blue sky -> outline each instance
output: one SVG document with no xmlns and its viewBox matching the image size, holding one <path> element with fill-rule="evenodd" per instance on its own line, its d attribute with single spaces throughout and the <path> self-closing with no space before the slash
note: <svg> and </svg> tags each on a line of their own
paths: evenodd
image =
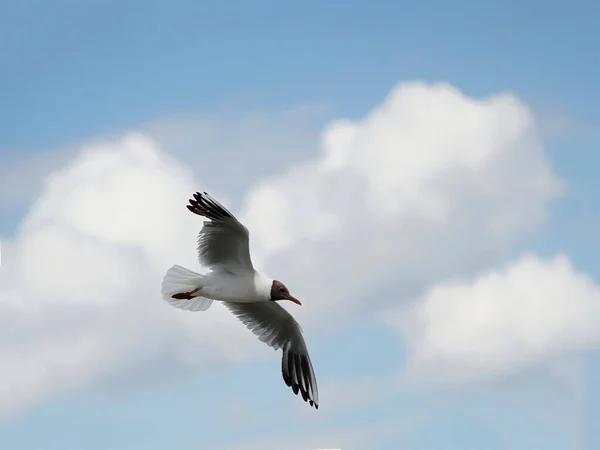
<svg viewBox="0 0 600 450">
<path fill-rule="evenodd" d="M 196 176 L 241 211 L 246 195 L 259 180 L 317 157 L 321 132 L 333 119 L 348 118 L 360 121 L 402 81 L 448 82 L 472 99 L 510 91 L 537 115 L 543 147 L 554 171 L 567 185 L 566 195 L 550 204 L 547 222 L 484 260 L 472 275 L 517 259 L 525 249 L 546 258 L 565 252 L 574 268 L 600 283 L 600 268 L 597 263 L 600 184 L 597 179 L 600 108 L 600 92 L 593 88 L 600 76 L 600 67 L 594 54 L 600 41 L 593 2 L 503 2 L 493 6 L 471 1 L 445 3 L 352 1 L 337 5 L 311 1 L 282 4 L 268 1 L 211 2 L 67 1 L 49 3 L 34 0 L 3 5 L 0 17 L 2 70 L 0 74 L 0 164 L 24 170 L 10 174 L 18 181 L 0 184 L 0 237 L 19 242 L 20 224 L 45 188 L 40 179 L 72 163 L 79 148 L 92 141 L 138 130 L 156 139 L 163 151 L 190 165 Z M 407 388 L 399 379 L 408 361 L 405 336 L 380 318 L 388 310 L 340 318 L 331 313 L 332 324 L 303 327 L 320 384 L 357 384 L 340 397 L 366 392 L 356 405 L 327 411 L 327 387 L 318 413 L 311 410 L 282 383 L 279 355 L 267 349 L 256 362 L 234 362 L 186 367 L 162 355 L 122 372 L 110 365 L 100 366 L 92 381 L 59 389 L 0 421 L 0 447 L 13 449 L 62 448 L 149 450 L 176 447 L 180 449 L 278 448 L 270 439 L 297 442 L 304 438 L 344 448 L 423 449 L 594 449 L 600 445 L 596 424 L 600 416 L 600 362 L 594 337 L 563 354 L 553 355 L 505 374 L 442 390 Z M 356 292 L 372 293 L 374 277 L 356 287 Z M 200 313 L 192 319 L 198 328 L 213 316 Z M 35 179 L 19 161 L 36 161 Z M 427 291 L 425 285 L 415 289 L 420 299 Z M 193 351 L 200 351 L 204 342 L 195 340 Z M 180 262 L 166 259 L 159 263 L 167 266 Z"/>
</svg>

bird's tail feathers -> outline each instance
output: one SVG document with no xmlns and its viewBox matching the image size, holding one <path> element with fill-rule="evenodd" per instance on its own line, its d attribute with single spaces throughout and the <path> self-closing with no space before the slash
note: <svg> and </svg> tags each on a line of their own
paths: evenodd
<svg viewBox="0 0 600 450">
<path fill-rule="evenodd" d="M 178 265 L 175 265 L 168 270 L 163 279 L 161 287 L 162 299 L 172 306 L 181 309 L 191 311 L 206 311 L 211 305 L 214 300 L 200 296 L 205 276 Z"/>
</svg>

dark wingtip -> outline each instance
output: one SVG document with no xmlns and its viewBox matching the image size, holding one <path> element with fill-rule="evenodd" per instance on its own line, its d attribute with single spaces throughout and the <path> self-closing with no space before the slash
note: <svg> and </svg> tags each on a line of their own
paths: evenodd
<svg viewBox="0 0 600 450">
<path fill-rule="evenodd" d="M 286 354 L 284 349 L 282 356 L 282 371 L 283 379 L 286 385 L 291 388 L 295 395 L 301 394 L 301 398 L 312 407 L 318 410 L 318 406 L 310 396 L 308 390 L 302 386 L 302 379 L 306 380 L 307 389 L 310 383 L 311 384 L 310 388 L 312 389 L 312 384 L 309 380 L 306 371 L 310 370 L 308 363 L 308 359 L 299 357 L 297 354 Z M 294 372 L 295 372 L 300 382 L 295 384 L 293 377 Z M 299 373 L 299 369 L 301 366 L 304 370 Z"/>
<path fill-rule="evenodd" d="M 193 213 L 199 215 L 203 215 L 201 210 L 200 199 L 200 198 L 196 196 L 200 194 L 197 193 L 193 195 L 195 199 L 189 199 L 189 205 L 186 205 L 187 209 Z"/>
<path fill-rule="evenodd" d="M 189 202 L 192 207 L 188 206 L 189 210 L 196 214 L 207 218 L 211 220 L 222 220 L 226 218 L 231 218 L 234 216 L 215 200 L 211 198 L 209 194 L 205 192 L 203 193 L 197 192 L 193 195 L 193 199 L 189 199 Z"/>
</svg>

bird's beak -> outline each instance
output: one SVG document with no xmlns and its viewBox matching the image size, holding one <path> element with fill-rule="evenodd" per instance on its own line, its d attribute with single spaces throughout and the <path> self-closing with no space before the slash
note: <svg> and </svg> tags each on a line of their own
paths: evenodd
<svg viewBox="0 0 600 450">
<path fill-rule="evenodd" d="M 294 297 L 290 295 L 286 297 L 286 299 L 299 305 L 302 305 L 300 301 Z"/>
</svg>

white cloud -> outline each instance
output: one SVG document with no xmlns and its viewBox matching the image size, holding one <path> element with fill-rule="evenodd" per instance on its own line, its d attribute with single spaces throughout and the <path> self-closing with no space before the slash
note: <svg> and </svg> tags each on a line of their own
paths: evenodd
<svg viewBox="0 0 600 450">
<path fill-rule="evenodd" d="M 600 288 L 587 276 L 576 271 L 565 256 L 558 256 L 550 260 L 544 260 L 532 255 L 527 254 L 500 270 L 494 270 L 480 275 L 471 282 L 449 282 L 436 285 L 406 310 L 394 316 L 387 314 L 387 320 L 399 327 L 407 343 L 409 355 L 407 373 L 410 378 L 419 382 L 450 383 L 461 383 L 509 374 L 545 361 L 569 351 L 580 350 L 600 344 Z"/>
<path fill-rule="evenodd" d="M 324 131 L 322 151 L 318 158 L 293 167 L 259 184 L 249 193 L 244 217 L 253 233 L 253 247 L 273 273 L 311 300 L 310 309 L 316 314 L 328 309 L 333 314 L 351 313 L 364 306 L 377 307 L 386 302 L 397 302 L 440 278 L 469 272 L 497 259 L 506 249 L 544 224 L 549 201 L 562 194 L 562 183 L 553 171 L 537 135 L 534 118 L 528 108 L 512 95 L 504 94 L 478 100 L 468 98 L 448 84 L 399 84 L 383 102 L 360 121 L 337 120 Z M 397 288 L 393 295 L 382 295 L 383 286 L 391 280 Z"/>
<path fill-rule="evenodd" d="M 336 120 L 324 131 L 322 152 L 316 158 L 287 169 L 278 167 L 273 178 L 255 182 L 243 209 L 256 261 L 305 299 L 305 307 L 294 309 L 305 329 L 363 309 L 385 305 L 378 289 L 392 284 L 396 290 L 386 300 L 396 302 L 446 276 L 468 273 L 494 260 L 525 234 L 536 231 L 545 221 L 548 202 L 561 193 L 561 183 L 552 170 L 537 136 L 533 118 L 528 109 L 510 94 L 479 100 L 470 99 L 446 84 L 432 85 L 402 84 L 361 121 Z M 178 364 L 200 366 L 217 361 L 245 361 L 257 354 L 273 356 L 272 351 L 247 334 L 247 330 L 218 305 L 202 316 L 171 309 L 159 299 L 160 283 L 166 269 L 174 263 L 195 267 L 195 239 L 201 223 L 184 208 L 191 192 L 206 188 L 229 204 L 219 193 L 195 181 L 192 171 L 161 151 L 155 141 L 135 133 L 118 140 L 85 146 L 74 161 L 48 178 L 12 242 L 3 245 L 3 263 L 0 280 L 0 413 L 9 414 L 59 392 L 83 388 L 94 382 L 123 374 L 166 357 Z M 227 166 L 213 166 L 208 149 L 196 171 L 228 178 Z"/>
<path fill-rule="evenodd" d="M 176 262 L 193 267 L 196 263 L 195 242 L 200 222 L 185 210 L 186 199 L 198 187 L 190 171 L 159 151 L 153 142 L 140 135 L 130 135 L 119 141 L 95 144 L 85 148 L 71 164 L 46 180 L 43 193 L 34 204 L 19 229 L 15 241 L 3 246 L 4 255 L 0 283 L 0 415 L 8 415 L 59 392 L 79 389 L 108 376 L 113 377 L 161 358 L 175 359 L 180 364 L 198 365 L 217 360 L 245 360 L 253 347 L 251 339 L 237 339 L 246 334 L 244 327 L 222 325 L 237 322 L 221 308 L 216 308 L 202 327 L 197 326 L 200 317 L 180 313 L 162 302 L 159 295 L 162 277 L 169 266 Z"/>
</svg>

